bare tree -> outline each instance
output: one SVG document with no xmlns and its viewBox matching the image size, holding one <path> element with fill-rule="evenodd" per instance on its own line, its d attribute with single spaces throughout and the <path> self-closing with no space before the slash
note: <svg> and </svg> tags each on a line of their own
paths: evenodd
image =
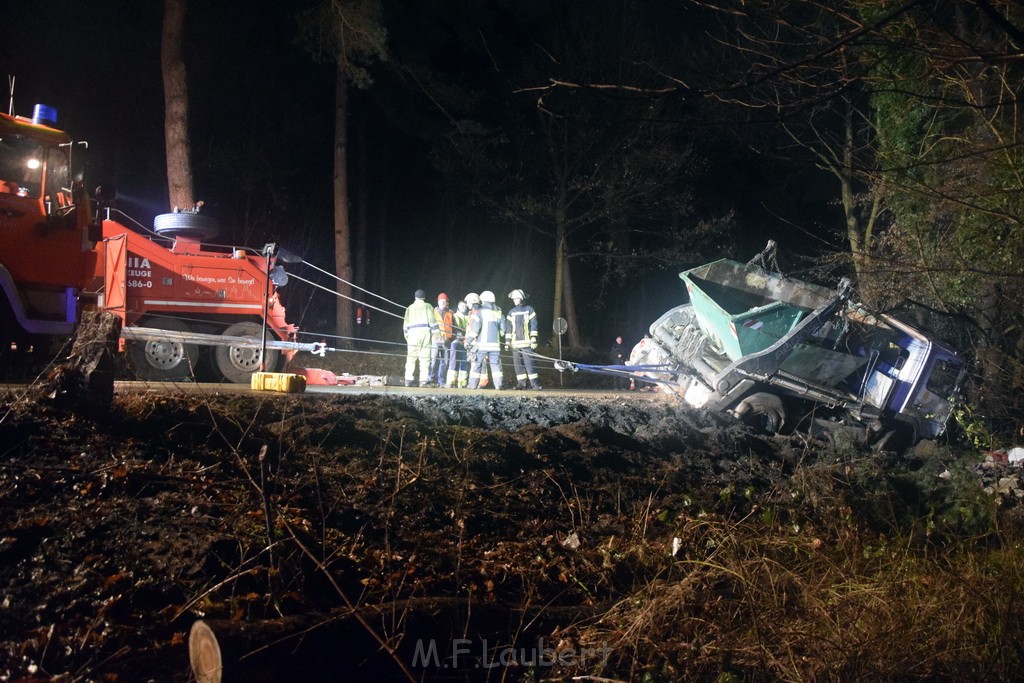
<svg viewBox="0 0 1024 683">
<path fill-rule="evenodd" d="M 997 221 L 1012 216 L 977 181 L 988 176 L 981 167 L 993 164 L 1013 169 L 1018 127 L 1019 74 L 1024 36 L 1021 5 L 1005 0 L 909 0 L 891 5 L 859 0 L 825 3 L 814 0 L 703 0 L 700 4 L 719 20 L 714 45 L 727 47 L 726 68 L 687 84 L 710 99 L 747 113 L 747 121 L 778 132 L 774 146 L 760 143 L 763 152 L 806 158 L 838 180 L 837 197 L 845 218 L 842 230 L 864 299 L 875 304 L 892 298 L 894 241 L 883 236 L 889 225 L 906 226 L 908 219 L 936 213 L 922 210 L 921 201 L 945 206 L 960 214 L 966 210 L 987 212 Z M 903 274 L 917 257 L 897 267 Z"/>
<path fill-rule="evenodd" d="M 373 60 L 386 58 L 385 31 L 380 22 L 380 0 L 326 0 L 323 4 L 300 15 L 299 20 L 305 45 L 316 59 L 333 63 L 335 68 L 335 118 L 333 156 L 334 222 L 334 247 L 336 275 L 344 281 L 337 284 L 336 327 L 338 335 L 347 338 L 353 337 L 354 325 L 351 283 L 353 279 L 352 246 L 348 184 L 348 89 L 350 84 L 366 88 L 373 82 L 366 67 Z"/>
<path fill-rule="evenodd" d="M 531 38 L 522 48 L 489 55 L 514 88 L 509 88 L 513 98 L 505 109 L 478 111 L 458 120 L 447 151 L 438 155 L 442 167 L 470 181 L 474 195 L 506 223 L 540 235 L 553 249 L 553 318 L 565 317 L 569 345 L 581 345 L 578 302 L 585 279 L 580 273 L 619 277 L 629 270 L 629 265 L 646 261 L 659 249 L 647 249 L 643 236 L 658 232 L 662 243 L 669 242 L 682 223 L 678 218 L 689 210 L 688 170 L 696 165 L 689 138 L 681 133 L 687 123 L 681 100 L 640 93 L 611 92 L 577 85 L 600 82 L 602 78 L 650 79 L 641 65 L 651 48 L 650 26 L 641 11 L 631 3 L 602 3 L 598 6 L 559 1 L 552 4 L 538 25 L 524 25 Z M 521 256 L 536 259 L 536 252 Z M 430 93 L 437 100 L 442 92 Z"/>
<path fill-rule="evenodd" d="M 874 299 L 871 259 L 884 209 L 884 192 L 872 182 L 877 168 L 874 122 L 870 113 L 869 61 L 861 42 L 904 9 L 900 7 L 867 18 L 855 9 L 856 1 L 831 4 L 808 0 L 771 0 L 746 4 L 740 0 L 708 1 L 700 4 L 712 12 L 718 24 L 712 40 L 723 56 L 721 69 L 709 74 L 695 73 L 687 83 L 708 100 L 746 114 L 743 135 L 760 138 L 754 144 L 760 152 L 812 163 L 837 181 L 837 201 L 843 213 L 843 225 L 836 228 L 844 239 L 865 300 Z"/>
<path fill-rule="evenodd" d="M 575 92 L 563 99 L 560 93 L 548 92 L 539 101 L 538 119 L 542 133 L 543 154 L 536 168 L 537 175 L 546 178 L 547 188 L 518 195 L 518 205 L 509 208 L 509 215 L 535 231 L 552 239 L 555 245 L 553 315 L 567 318 L 569 345 L 580 345 L 576 300 L 573 287 L 572 262 L 600 262 L 601 269 L 611 269 L 617 259 L 642 258 L 629 244 L 651 226 L 644 223 L 660 217 L 664 222 L 656 228 L 667 243 L 671 238 L 672 222 L 651 208 L 661 202 L 681 213 L 687 212 L 688 192 L 681 184 L 686 166 L 694 160 L 687 145 L 673 141 L 674 123 L 666 125 L 658 119 L 672 119 L 663 103 L 644 100 L 616 101 Z"/>
</svg>

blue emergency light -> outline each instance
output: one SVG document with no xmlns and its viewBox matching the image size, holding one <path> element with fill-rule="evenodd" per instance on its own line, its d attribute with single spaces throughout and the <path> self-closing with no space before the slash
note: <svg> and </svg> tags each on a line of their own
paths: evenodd
<svg viewBox="0 0 1024 683">
<path fill-rule="evenodd" d="M 43 104 L 36 104 L 34 107 L 32 121 L 35 124 L 40 124 L 54 126 L 57 122 L 57 109 L 51 106 Z"/>
</svg>

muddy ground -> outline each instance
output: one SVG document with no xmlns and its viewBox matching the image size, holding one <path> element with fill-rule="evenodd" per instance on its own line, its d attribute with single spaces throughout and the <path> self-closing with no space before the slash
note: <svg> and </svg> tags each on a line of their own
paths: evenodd
<svg viewBox="0 0 1024 683">
<path fill-rule="evenodd" d="M 762 561 L 779 552 L 778 566 L 848 545 L 857 559 L 890 537 L 927 553 L 955 538 L 990 536 L 993 514 L 1017 508 L 1012 490 L 1001 498 L 983 491 L 976 459 L 928 444 L 907 454 L 862 452 L 851 445 L 756 433 L 729 418 L 686 410 L 670 397 L 570 398 L 439 393 L 428 397 L 288 395 L 161 396 L 118 393 L 110 411 L 83 414 L 14 392 L 2 396 L 0 430 L 0 586 L 0 676 L 5 680 L 192 681 L 187 648 L 191 626 L 201 618 L 219 638 L 227 680 L 445 681 L 702 679 L 871 674 L 833 652 L 833 670 L 798 652 L 787 666 L 768 640 L 752 650 L 742 644 L 758 623 L 750 614 L 754 579 L 738 587 L 716 569 L 732 548 L 751 548 L 769 538 L 785 541 L 753 552 Z M 895 671 L 912 678 L 963 674 L 964 657 L 934 655 L 930 665 Z M 797 590 L 789 590 L 782 614 L 812 612 L 789 603 Z M 659 613 L 628 614 L 643 603 Z M 708 644 L 708 634 L 727 627 L 719 639 Z"/>
</svg>

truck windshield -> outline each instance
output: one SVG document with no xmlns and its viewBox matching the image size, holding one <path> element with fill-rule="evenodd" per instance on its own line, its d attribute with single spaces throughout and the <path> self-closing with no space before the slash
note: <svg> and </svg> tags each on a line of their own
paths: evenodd
<svg viewBox="0 0 1024 683">
<path fill-rule="evenodd" d="M 71 182 L 70 168 L 64 149 L 50 148 L 48 152 L 46 167 L 45 187 L 46 199 L 50 202 L 56 202 L 58 206 L 65 206 L 70 202 Z"/>
<path fill-rule="evenodd" d="M 9 193 L 24 197 L 38 198 L 40 196 L 46 148 L 35 140 L 17 135 L 5 135 L 0 140 L 0 193 Z"/>
</svg>

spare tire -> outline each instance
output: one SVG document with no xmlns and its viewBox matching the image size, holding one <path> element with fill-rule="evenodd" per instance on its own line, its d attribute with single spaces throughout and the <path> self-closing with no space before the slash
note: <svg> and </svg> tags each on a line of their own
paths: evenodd
<svg viewBox="0 0 1024 683">
<path fill-rule="evenodd" d="M 174 238 L 179 237 L 185 237 L 202 241 L 216 238 L 220 232 L 217 220 L 209 216 L 191 212 L 171 213 L 157 215 L 154 220 L 154 231 L 163 236 Z"/>
</svg>

